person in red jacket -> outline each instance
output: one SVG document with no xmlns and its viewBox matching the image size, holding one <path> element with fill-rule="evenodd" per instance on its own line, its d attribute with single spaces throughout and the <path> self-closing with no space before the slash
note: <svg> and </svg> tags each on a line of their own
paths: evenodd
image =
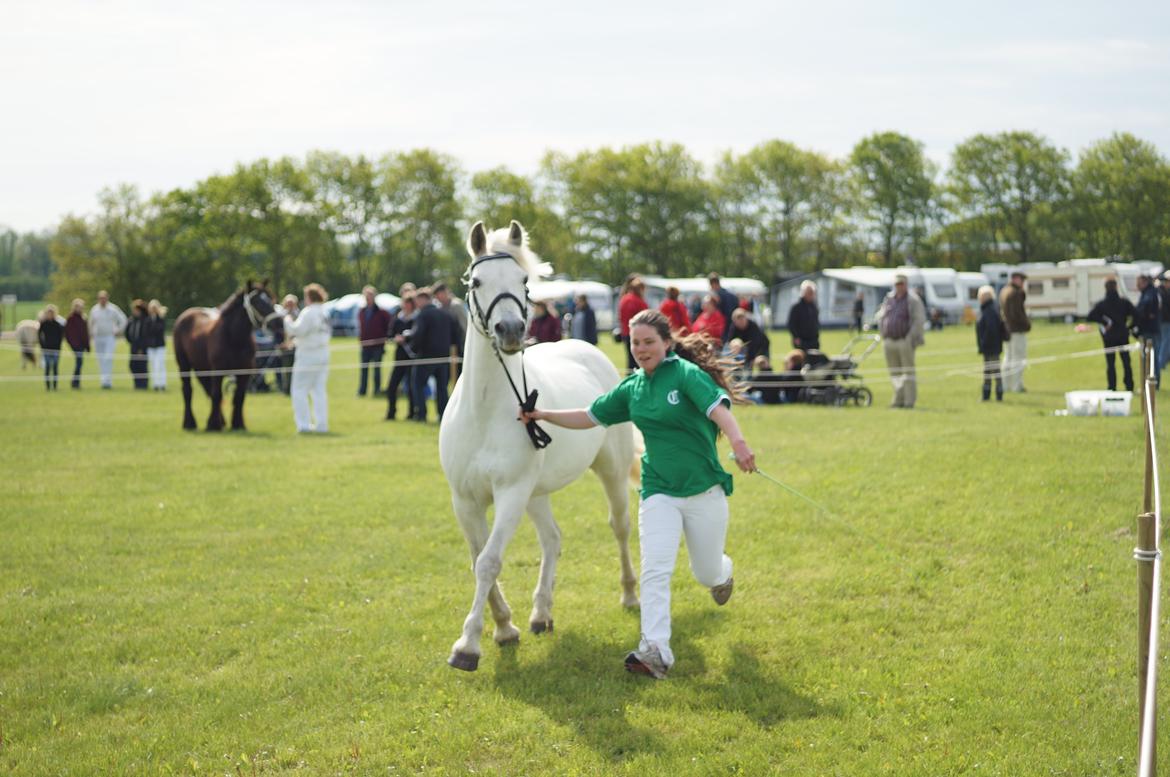
<svg viewBox="0 0 1170 777">
<path fill-rule="evenodd" d="M 718 300 L 712 295 L 708 295 L 703 299 L 701 312 L 694 322 L 693 330 L 697 333 L 702 333 L 721 344 L 726 325 L 726 321 L 719 308 Z"/>
<path fill-rule="evenodd" d="M 383 393 L 380 381 L 385 345 L 392 320 L 389 313 L 376 305 L 376 289 L 368 284 L 363 290 L 365 305 L 358 312 L 360 350 L 360 380 L 357 396 L 365 396 L 367 392 L 368 367 L 373 366 L 373 386 L 372 395 L 377 398 Z"/>
<path fill-rule="evenodd" d="M 630 373 L 638 367 L 630 349 L 630 333 L 629 322 L 636 315 L 649 307 L 643 296 L 644 284 L 640 277 L 635 274 L 630 274 L 626 280 L 618 307 L 621 339 L 626 353 L 627 369 Z"/>
<path fill-rule="evenodd" d="M 534 316 L 529 328 L 528 337 L 531 343 L 556 342 L 562 339 L 562 330 L 560 318 L 556 313 L 555 307 L 544 301 L 535 301 L 534 306 Z"/>
<path fill-rule="evenodd" d="M 672 334 L 676 339 L 684 337 L 691 332 L 691 321 L 685 305 L 679 300 L 680 290 L 674 286 L 667 286 L 666 291 L 666 297 L 661 304 L 659 309 L 667 318 L 670 322 Z"/>
</svg>

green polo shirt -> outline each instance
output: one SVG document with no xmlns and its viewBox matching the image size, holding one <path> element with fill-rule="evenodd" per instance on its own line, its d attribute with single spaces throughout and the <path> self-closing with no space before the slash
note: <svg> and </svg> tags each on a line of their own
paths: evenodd
<svg viewBox="0 0 1170 777">
<path fill-rule="evenodd" d="M 661 493 L 677 497 L 693 496 L 719 484 L 729 496 L 733 490 L 732 476 L 721 467 L 715 443 L 719 427 L 708 417 L 720 402 L 731 406 L 726 392 L 701 368 L 671 352 L 649 377 L 639 368 L 609 392 L 597 398 L 587 410 L 591 419 L 603 426 L 632 421 L 643 434 L 646 449 L 642 457 L 642 499 Z"/>
</svg>

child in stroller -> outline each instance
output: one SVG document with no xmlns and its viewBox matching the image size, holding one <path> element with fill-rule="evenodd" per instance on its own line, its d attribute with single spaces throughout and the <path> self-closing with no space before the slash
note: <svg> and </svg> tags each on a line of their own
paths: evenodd
<svg viewBox="0 0 1170 777">
<path fill-rule="evenodd" d="M 748 395 L 761 404 L 787 404 L 802 401 L 803 393 L 803 377 L 800 371 L 804 361 L 804 352 L 798 349 L 791 351 L 785 358 L 783 372 L 772 372 L 772 368 L 767 356 L 762 354 L 756 357 L 753 364 L 755 371 L 746 382 Z"/>
<path fill-rule="evenodd" d="M 800 370 L 806 385 L 803 390 L 803 400 L 810 403 L 840 406 L 851 404 L 868 407 L 873 402 L 872 391 L 866 387 L 862 378 L 857 372 L 857 368 L 875 349 L 880 339 L 877 335 L 858 335 L 850 339 L 840 355 L 831 357 L 817 350 L 806 351 L 804 367 Z M 854 355 L 854 351 L 861 347 L 863 342 L 864 347 L 860 354 Z"/>
</svg>

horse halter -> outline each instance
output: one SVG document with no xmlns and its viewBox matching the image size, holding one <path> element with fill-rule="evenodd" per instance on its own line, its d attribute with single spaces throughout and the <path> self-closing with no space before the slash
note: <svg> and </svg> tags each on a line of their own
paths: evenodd
<svg viewBox="0 0 1170 777">
<path fill-rule="evenodd" d="M 510 300 L 514 302 L 520 307 L 522 320 L 527 321 L 528 294 L 526 286 L 524 301 L 510 292 L 505 291 L 496 295 L 489 304 L 485 312 L 475 293 L 475 288 L 471 282 L 471 274 L 476 267 L 484 262 L 503 259 L 509 259 L 520 264 L 513 255 L 503 252 L 498 252 L 477 258 L 471 264 L 464 279 L 467 284 L 474 315 L 473 319 L 480 334 L 487 338 L 502 368 L 517 401 L 525 412 L 531 412 L 535 409 L 538 393 L 536 389 L 529 391 L 523 364 L 523 355 L 525 348 L 522 341 L 520 352 L 523 395 L 518 389 L 509 371 L 489 326 L 491 314 L 501 301 Z M 548 446 L 552 440 L 548 433 L 533 420 L 526 422 L 526 430 L 534 447 L 539 450 Z"/>
<path fill-rule="evenodd" d="M 275 307 L 271 313 L 263 316 L 256 310 L 251 301 L 252 297 L 257 294 L 262 292 L 262 289 L 254 289 L 243 296 L 243 305 L 250 321 L 253 325 L 253 329 L 261 329 L 268 331 L 268 322 L 276 318 L 281 318 L 281 315 Z"/>
</svg>

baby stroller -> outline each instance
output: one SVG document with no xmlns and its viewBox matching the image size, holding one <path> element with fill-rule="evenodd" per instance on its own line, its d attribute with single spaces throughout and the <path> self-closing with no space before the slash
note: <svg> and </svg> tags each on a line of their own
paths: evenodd
<svg viewBox="0 0 1170 777">
<path fill-rule="evenodd" d="M 802 390 L 802 400 L 808 403 L 841 406 L 852 404 L 859 406 L 871 406 L 873 399 L 872 391 L 864 385 L 864 380 L 857 372 L 857 368 L 876 348 L 881 339 L 876 335 L 865 335 L 857 334 L 847 343 L 840 355 L 831 357 L 817 350 L 806 351 L 805 365 L 801 369 L 803 380 L 810 385 Z M 853 353 L 860 349 L 860 354 Z"/>
</svg>

